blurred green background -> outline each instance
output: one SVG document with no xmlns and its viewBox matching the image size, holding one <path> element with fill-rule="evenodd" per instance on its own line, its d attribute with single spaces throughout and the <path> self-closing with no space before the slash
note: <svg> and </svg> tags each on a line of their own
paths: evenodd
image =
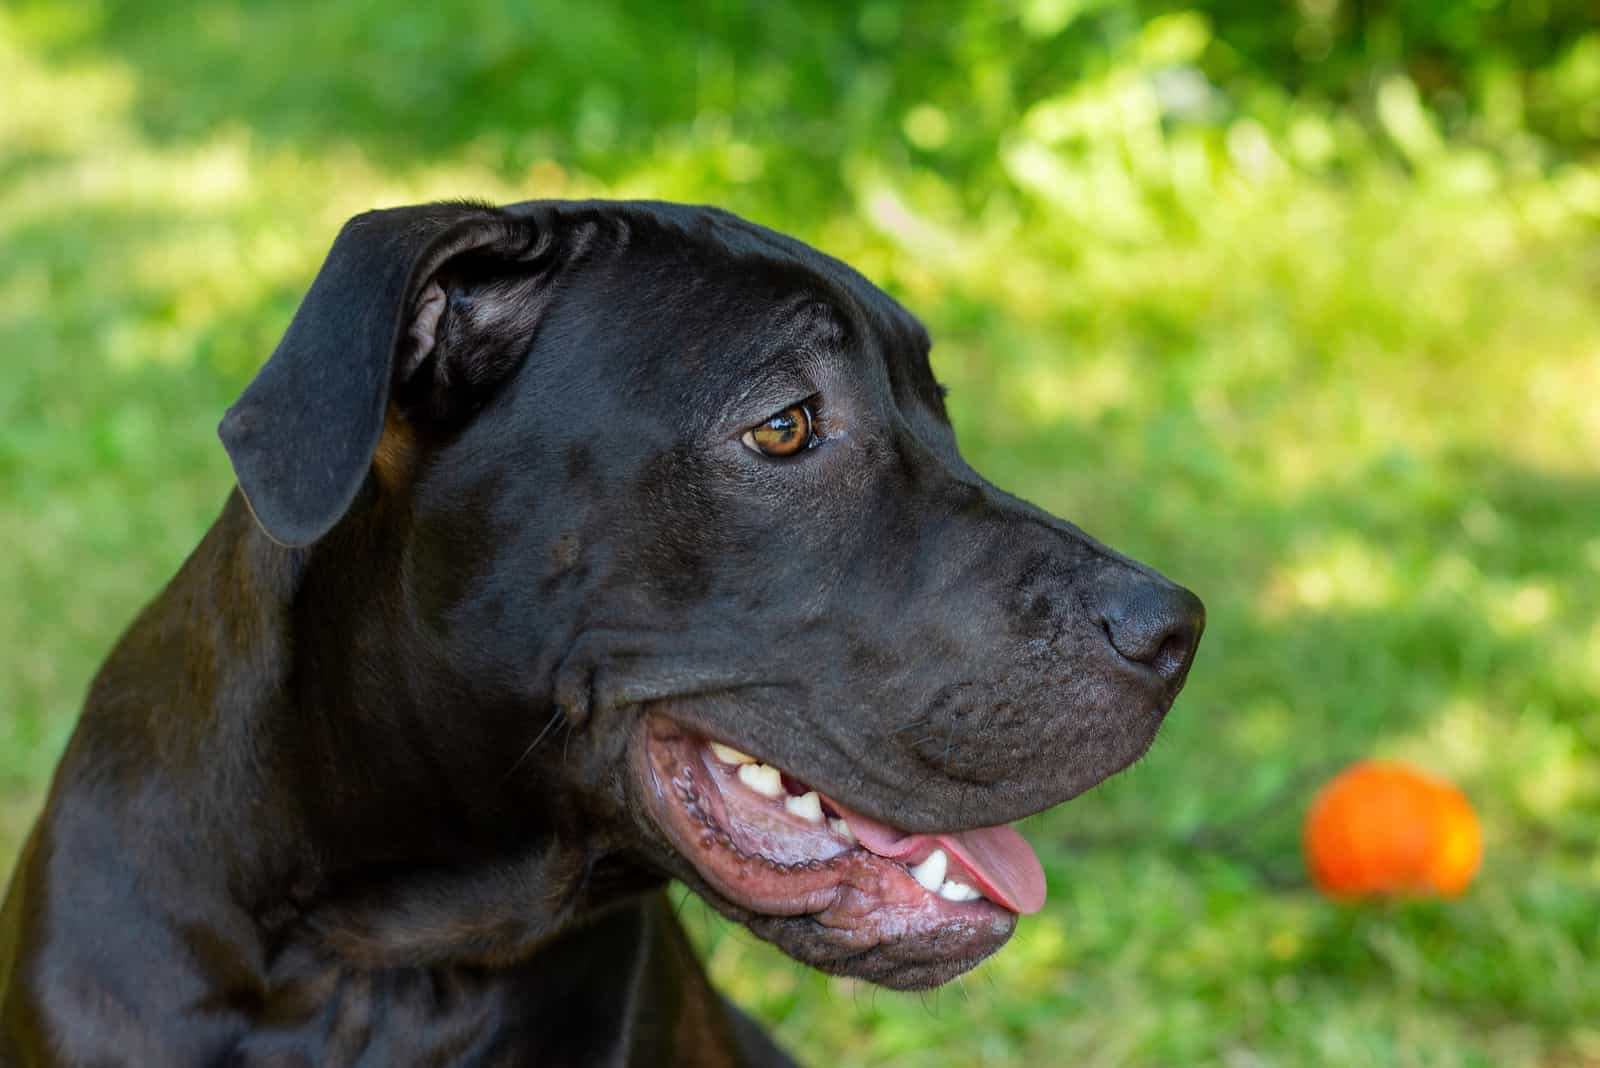
<svg viewBox="0 0 1600 1068">
<path fill-rule="evenodd" d="M 0 872 L 8 870 L 92 672 L 139 605 L 155 594 L 214 516 L 231 482 L 214 423 L 277 339 L 342 219 L 366 208 L 438 197 L 646 196 L 719 203 L 853 262 L 927 320 L 965 450 L 980 470 L 1201 591 L 1211 620 L 1196 672 L 1153 753 L 1129 773 L 1025 827 L 1049 870 L 1051 902 L 994 961 L 938 995 L 902 996 L 809 973 L 690 902 L 684 911 L 717 979 L 815 1065 L 1600 1065 L 1600 17 L 1590 0 L 1308 0 L 1279 4 L 1027 0 L 756 4 L 350 3 L 10 3 L 0 10 Z M 1486 869 L 1464 900 L 1334 907 L 1307 889 L 1298 858 L 1298 824 L 1315 784 L 1347 760 L 1374 754 L 1408 757 L 1461 782 L 1481 811 L 1488 839 Z"/>
</svg>

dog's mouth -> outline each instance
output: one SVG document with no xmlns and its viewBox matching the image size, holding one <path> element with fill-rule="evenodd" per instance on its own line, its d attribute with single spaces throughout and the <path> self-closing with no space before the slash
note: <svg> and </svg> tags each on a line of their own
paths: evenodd
<svg viewBox="0 0 1600 1068">
<path fill-rule="evenodd" d="M 713 902 L 799 958 L 827 970 L 859 975 L 897 986 L 932 986 L 972 966 L 1004 943 L 1020 914 L 1037 912 L 1045 899 L 1045 879 L 1037 858 L 1022 836 L 1008 825 L 938 833 L 907 833 L 870 818 L 815 790 L 781 768 L 690 731 L 659 714 L 645 718 L 643 774 L 647 806 L 676 851 L 691 863 Z"/>
</svg>

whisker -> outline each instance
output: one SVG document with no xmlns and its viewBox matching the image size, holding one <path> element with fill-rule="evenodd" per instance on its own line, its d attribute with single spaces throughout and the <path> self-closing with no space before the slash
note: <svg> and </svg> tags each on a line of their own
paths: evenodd
<svg viewBox="0 0 1600 1068">
<path fill-rule="evenodd" d="M 516 772 L 562 718 L 561 712 L 558 707 L 552 714 L 549 720 L 508 771 L 505 776 L 507 780 Z"/>
</svg>

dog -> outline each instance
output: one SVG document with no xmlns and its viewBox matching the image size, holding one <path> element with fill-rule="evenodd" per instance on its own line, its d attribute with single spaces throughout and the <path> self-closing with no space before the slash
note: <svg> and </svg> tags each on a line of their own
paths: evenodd
<svg viewBox="0 0 1600 1068">
<path fill-rule="evenodd" d="M 505 207 L 446 202 L 366 213 L 344 226 L 277 348 L 219 425 L 238 485 L 191 557 L 124 635 L 97 675 L 0 911 L 0 1062 L 7 1066 L 786 1065 L 789 1057 L 709 984 L 665 896 L 671 878 L 802 963 L 902 990 L 940 985 L 993 953 L 1046 894 L 1040 862 L 1009 823 L 1076 796 L 1142 755 L 1185 681 L 1205 620 L 1189 591 L 983 480 L 959 454 L 922 325 L 845 263 L 723 211 L 653 202 L 531 202 Z"/>
</svg>

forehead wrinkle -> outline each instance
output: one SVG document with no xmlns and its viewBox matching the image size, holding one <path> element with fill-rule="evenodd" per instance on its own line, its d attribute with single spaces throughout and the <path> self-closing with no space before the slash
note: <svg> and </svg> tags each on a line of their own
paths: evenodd
<svg viewBox="0 0 1600 1068">
<path fill-rule="evenodd" d="M 839 355 L 860 350 L 863 374 L 884 377 L 890 407 L 898 407 L 907 400 L 925 405 L 920 386 L 937 387 L 928 360 L 932 341 L 923 323 L 890 296 L 846 264 L 806 248 L 820 263 L 805 262 L 801 266 L 822 277 L 832 295 L 857 313 L 866 328 L 857 332 L 854 320 L 844 314 L 836 321 L 844 332 L 835 348 L 822 351 Z"/>
<path fill-rule="evenodd" d="M 616 250 L 623 251 L 637 232 L 645 228 L 698 249 L 712 243 L 719 253 L 714 262 L 724 266 L 731 260 L 746 279 L 777 270 L 793 277 L 793 288 L 799 293 L 810 291 L 822 305 L 836 304 L 834 322 L 847 333 L 836 340 L 841 348 L 848 345 L 853 312 L 878 335 L 886 353 L 898 350 L 903 343 L 925 355 L 932 345 L 924 325 L 897 301 L 852 266 L 793 237 L 716 208 L 649 201 L 543 202 L 563 213 L 579 214 L 605 208 L 619 219 L 623 237 Z M 527 209 L 540 202 L 514 206 Z"/>
<path fill-rule="evenodd" d="M 796 292 L 784 301 L 784 306 L 773 319 L 781 325 L 773 331 L 765 347 L 771 351 L 752 366 L 731 368 L 729 372 L 745 380 L 743 388 L 717 406 L 719 422 L 749 403 L 764 390 L 772 392 L 772 403 L 786 403 L 804 398 L 783 396 L 782 391 L 799 389 L 814 390 L 821 377 L 815 370 L 819 364 L 839 361 L 843 355 L 842 341 L 851 333 L 844 318 L 827 302 L 808 292 Z"/>
<path fill-rule="evenodd" d="M 644 202 L 547 202 L 516 206 L 524 210 L 541 208 L 570 225 L 614 213 L 622 224 L 610 247 L 614 264 L 645 271 L 646 277 L 679 276 L 686 266 L 699 275 L 700 293 L 680 293 L 646 317 L 693 313 L 695 304 L 722 298 L 729 321 L 742 321 L 747 328 L 713 332 L 734 345 L 719 352 L 718 337 L 701 335 L 699 348 L 724 368 L 724 374 L 708 376 L 693 387 L 706 423 L 723 421 L 765 387 L 779 405 L 802 399 L 780 391 L 819 388 L 826 368 L 855 364 L 855 376 L 890 409 L 920 402 L 918 380 L 932 374 L 918 366 L 930 347 L 926 330 L 913 315 L 854 268 L 791 237 L 719 210 Z M 746 380 L 731 398 L 723 385 L 731 378 Z M 744 344 L 749 324 L 756 324 L 757 342 Z M 753 298 L 750 282 L 770 295 Z"/>
<path fill-rule="evenodd" d="M 774 253 L 784 263 L 796 266 L 827 285 L 832 294 L 851 306 L 874 328 L 886 335 L 906 334 L 925 351 L 929 348 L 928 334 L 920 321 L 892 297 L 850 265 L 789 235 L 765 227 L 730 213 L 716 211 L 705 220 L 710 227 L 736 254 L 753 245 L 757 251 L 752 258 L 770 266 Z"/>
<path fill-rule="evenodd" d="M 784 300 L 782 319 L 786 337 L 769 357 L 747 369 L 733 369 L 731 373 L 749 378 L 748 384 L 721 409 L 720 420 L 731 420 L 733 412 L 747 418 L 756 406 L 755 397 L 762 396 L 773 409 L 804 399 L 799 394 L 816 390 L 839 371 L 856 384 L 855 393 L 886 427 L 904 419 L 903 407 L 916 403 L 917 364 L 928 350 L 928 336 L 920 323 L 887 295 L 842 263 L 845 274 L 823 271 L 833 261 L 803 245 L 797 247 L 809 254 L 804 260 L 786 245 L 762 242 L 780 255 L 775 264 L 769 251 L 740 267 L 748 273 L 777 271 L 794 279 L 795 292 Z M 922 374 L 932 383 L 931 372 L 924 370 Z"/>
</svg>

